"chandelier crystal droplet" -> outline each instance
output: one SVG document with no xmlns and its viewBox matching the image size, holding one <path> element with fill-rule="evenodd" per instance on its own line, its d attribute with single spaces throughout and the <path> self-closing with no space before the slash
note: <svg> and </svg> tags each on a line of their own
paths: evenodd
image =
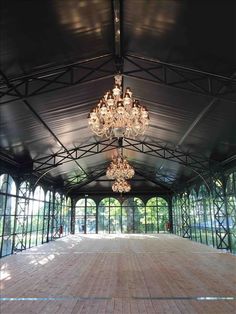
<svg viewBox="0 0 236 314">
<path fill-rule="evenodd" d="M 117 138 L 124 137 L 128 137 L 133 138 L 139 135 L 143 135 L 147 128 L 149 124 L 149 114 L 147 110 L 144 106 L 140 105 L 139 101 L 133 98 L 131 89 L 127 87 L 124 95 L 122 92 L 122 75 L 115 75 L 115 85 L 112 91 L 107 92 L 97 105 L 92 109 L 89 115 L 88 120 L 89 125 L 91 129 L 97 136 L 102 137 L 108 138 L 117 137 Z"/>
<path fill-rule="evenodd" d="M 118 155 L 113 157 L 111 162 L 107 169 L 106 174 L 107 177 L 111 179 L 115 179 L 115 181 L 113 185 L 112 186 L 112 190 L 115 192 L 123 193 L 124 192 L 129 192 L 131 189 L 131 185 L 125 180 L 130 179 L 134 176 L 135 172 L 133 167 L 129 164 L 127 160 L 123 155 L 123 154 L 118 151 Z"/>
<path fill-rule="evenodd" d="M 121 178 L 126 179 L 130 179 L 134 176 L 135 172 L 134 169 L 123 156 L 118 155 L 118 156 L 113 157 L 112 161 L 108 167 L 106 172 L 106 176 L 109 178 L 114 179 L 119 179 Z"/>
<path fill-rule="evenodd" d="M 118 178 L 120 179 L 115 180 L 114 185 L 113 183 L 112 188 L 113 192 L 126 193 L 130 191 L 131 189 L 131 187 L 129 183 L 123 178 Z"/>
</svg>

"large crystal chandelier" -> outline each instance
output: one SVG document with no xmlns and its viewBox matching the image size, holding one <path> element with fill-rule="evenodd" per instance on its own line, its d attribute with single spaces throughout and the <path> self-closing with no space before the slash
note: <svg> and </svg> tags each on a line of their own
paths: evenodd
<svg viewBox="0 0 236 314">
<path fill-rule="evenodd" d="M 131 187 L 129 183 L 123 178 L 118 178 L 120 179 L 115 180 L 114 185 L 113 183 L 112 188 L 113 192 L 125 193 L 130 191 L 131 189 Z"/>
<path fill-rule="evenodd" d="M 129 192 L 131 189 L 131 185 L 125 180 L 130 179 L 134 176 L 135 172 L 133 167 L 129 164 L 127 160 L 120 151 L 118 151 L 118 155 L 113 157 L 111 162 L 107 169 L 106 174 L 108 178 L 115 179 L 115 181 L 113 185 L 112 184 L 112 189 L 114 192 L 118 192 L 122 193 L 125 192 Z"/>
<path fill-rule="evenodd" d="M 125 157 L 119 155 L 115 157 L 113 157 L 112 161 L 108 167 L 106 172 L 106 176 L 112 179 L 117 179 L 121 178 L 126 179 L 130 179 L 134 176 L 135 172 L 133 167 L 129 164 Z"/>
<path fill-rule="evenodd" d="M 130 137 L 132 138 L 143 134 L 147 128 L 149 123 L 149 115 L 147 110 L 144 106 L 140 105 L 138 100 L 134 99 L 132 96 L 132 91 L 127 87 L 124 95 L 122 92 L 122 75 L 115 75 L 115 86 L 112 91 L 108 91 L 100 101 L 91 111 L 89 115 L 88 122 L 92 131 L 98 136 L 103 137 L 109 138 L 116 137 L 118 138 L 123 137 Z"/>
</svg>

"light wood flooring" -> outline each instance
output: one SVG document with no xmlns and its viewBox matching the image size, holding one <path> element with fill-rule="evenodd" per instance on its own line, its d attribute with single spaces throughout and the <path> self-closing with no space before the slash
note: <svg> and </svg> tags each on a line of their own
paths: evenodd
<svg viewBox="0 0 236 314">
<path fill-rule="evenodd" d="M 228 253 L 223 253 L 218 250 L 170 234 L 148 235 L 72 235 L 44 245 L 1 259 L 1 290 L 0 313 L 5 314 L 37 313 L 64 314 L 86 313 L 93 314 L 118 313 L 128 314 L 177 313 L 186 313 L 217 314 L 236 313 L 236 257 Z"/>
</svg>

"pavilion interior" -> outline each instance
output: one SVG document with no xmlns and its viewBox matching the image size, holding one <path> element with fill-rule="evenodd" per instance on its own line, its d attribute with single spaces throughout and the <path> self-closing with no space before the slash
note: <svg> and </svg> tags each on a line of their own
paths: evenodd
<svg viewBox="0 0 236 314">
<path fill-rule="evenodd" d="M 157 313 L 189 314 L 194 313 L 235 313 L 236 191 L 236 1 L 210 0 L 66 0 L 12 0 L 2 1 L 0 13 L 0 168 L 0 308 L 2 314 L 55 313 L 59 314 L 96 313 L 150 314 Z M 134 98 L 148 111 L 149 125 L 142 133 L 126 135 L 123 128 L 116 128 L 116 132 L 109 136 L 94 133 L 90 126 L 88 117 L 103 96 L 114 88 L 114 77 L 119 74 L 122 79 L 120 89 L 131 88 Z M 134 176 L 127 180 L 131 188 L 130 192 L 113 192 L 114 178 L 107 177 L 107 170 L 114 156 L 122 155 L 134 170 Z M 129 129 L 135 130 L 135 124 L 130 121 Z"/>
<path fill-rule="evenodd" d="M 1 256 L 8 255 L 74 232 L 97 233 L 101 232 L 146 233 L 170 232 L 227 251 L 236 252 L 236 222 L 235 218 L 236 196 L 236 100 L 235 1 L 209 1 L 113 0 L 23 1 L 4 1 L 1 11 L 0 94 L 1 98 L 0 111 L 1 208 L 0 219 Z M 133 137 L 101 137 L 92 132 L 88 124 L 88 115 L 105 93 L 114 87 L 114 75 L 122 74 L 122 88 L 131 87 L 134 96 L 148 111 L 150 119 L 148 128 L 143 134 Z M 106 177 L 106 169 L 119 149 L 136 172 L 130 181 L 131 191 L 127 193 L 116 193 L 111 190 L 113 180 Z"/>
</svg>

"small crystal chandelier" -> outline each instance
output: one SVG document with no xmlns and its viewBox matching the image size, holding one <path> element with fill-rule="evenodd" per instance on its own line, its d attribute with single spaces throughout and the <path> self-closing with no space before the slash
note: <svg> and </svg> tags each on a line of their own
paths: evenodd
<svg viewBox="0 0 236 314">
<path fill-rule="evenodd" d="M 113 157 L 112 161 L 108 167 L 106 172 L 106 176 L 109 178 L 113 179 L 117 179 L 121 178 L 126 179 L 130 179 L 134 176 L 135 172 L 133 167 L 129 164 L 125 157 L 119 155 L 114 157 Z"/>
<path fill-rule="evenodd" d="M 124 137 L 129 137 L 133 138 L 139 135 L 143 135 L 147 128 L 149 124 L 149 115 L 147 109 L 143 106 L 139 104 L 139 101 L 133 98 L 132 95 L 131 89 L 127 87 L 123 96 L 122 91 L 122 75 L 115 75 L 115 86 L 112 91 L 107 92 L 97 105 L 91 111 L 89 115 L 88 122 L 91 129 L 97 136 L 109 138 L 115 137 L 119 138 Z"/>
<path fill-rule="evenodd" d="M 112 186 L 112 188 L 113 192 L 126 193 L 130 191 L 131 189 L 131 185 L 123 178 L 119 178 L 118 180 L 117 178 Z"/>
</svg>

